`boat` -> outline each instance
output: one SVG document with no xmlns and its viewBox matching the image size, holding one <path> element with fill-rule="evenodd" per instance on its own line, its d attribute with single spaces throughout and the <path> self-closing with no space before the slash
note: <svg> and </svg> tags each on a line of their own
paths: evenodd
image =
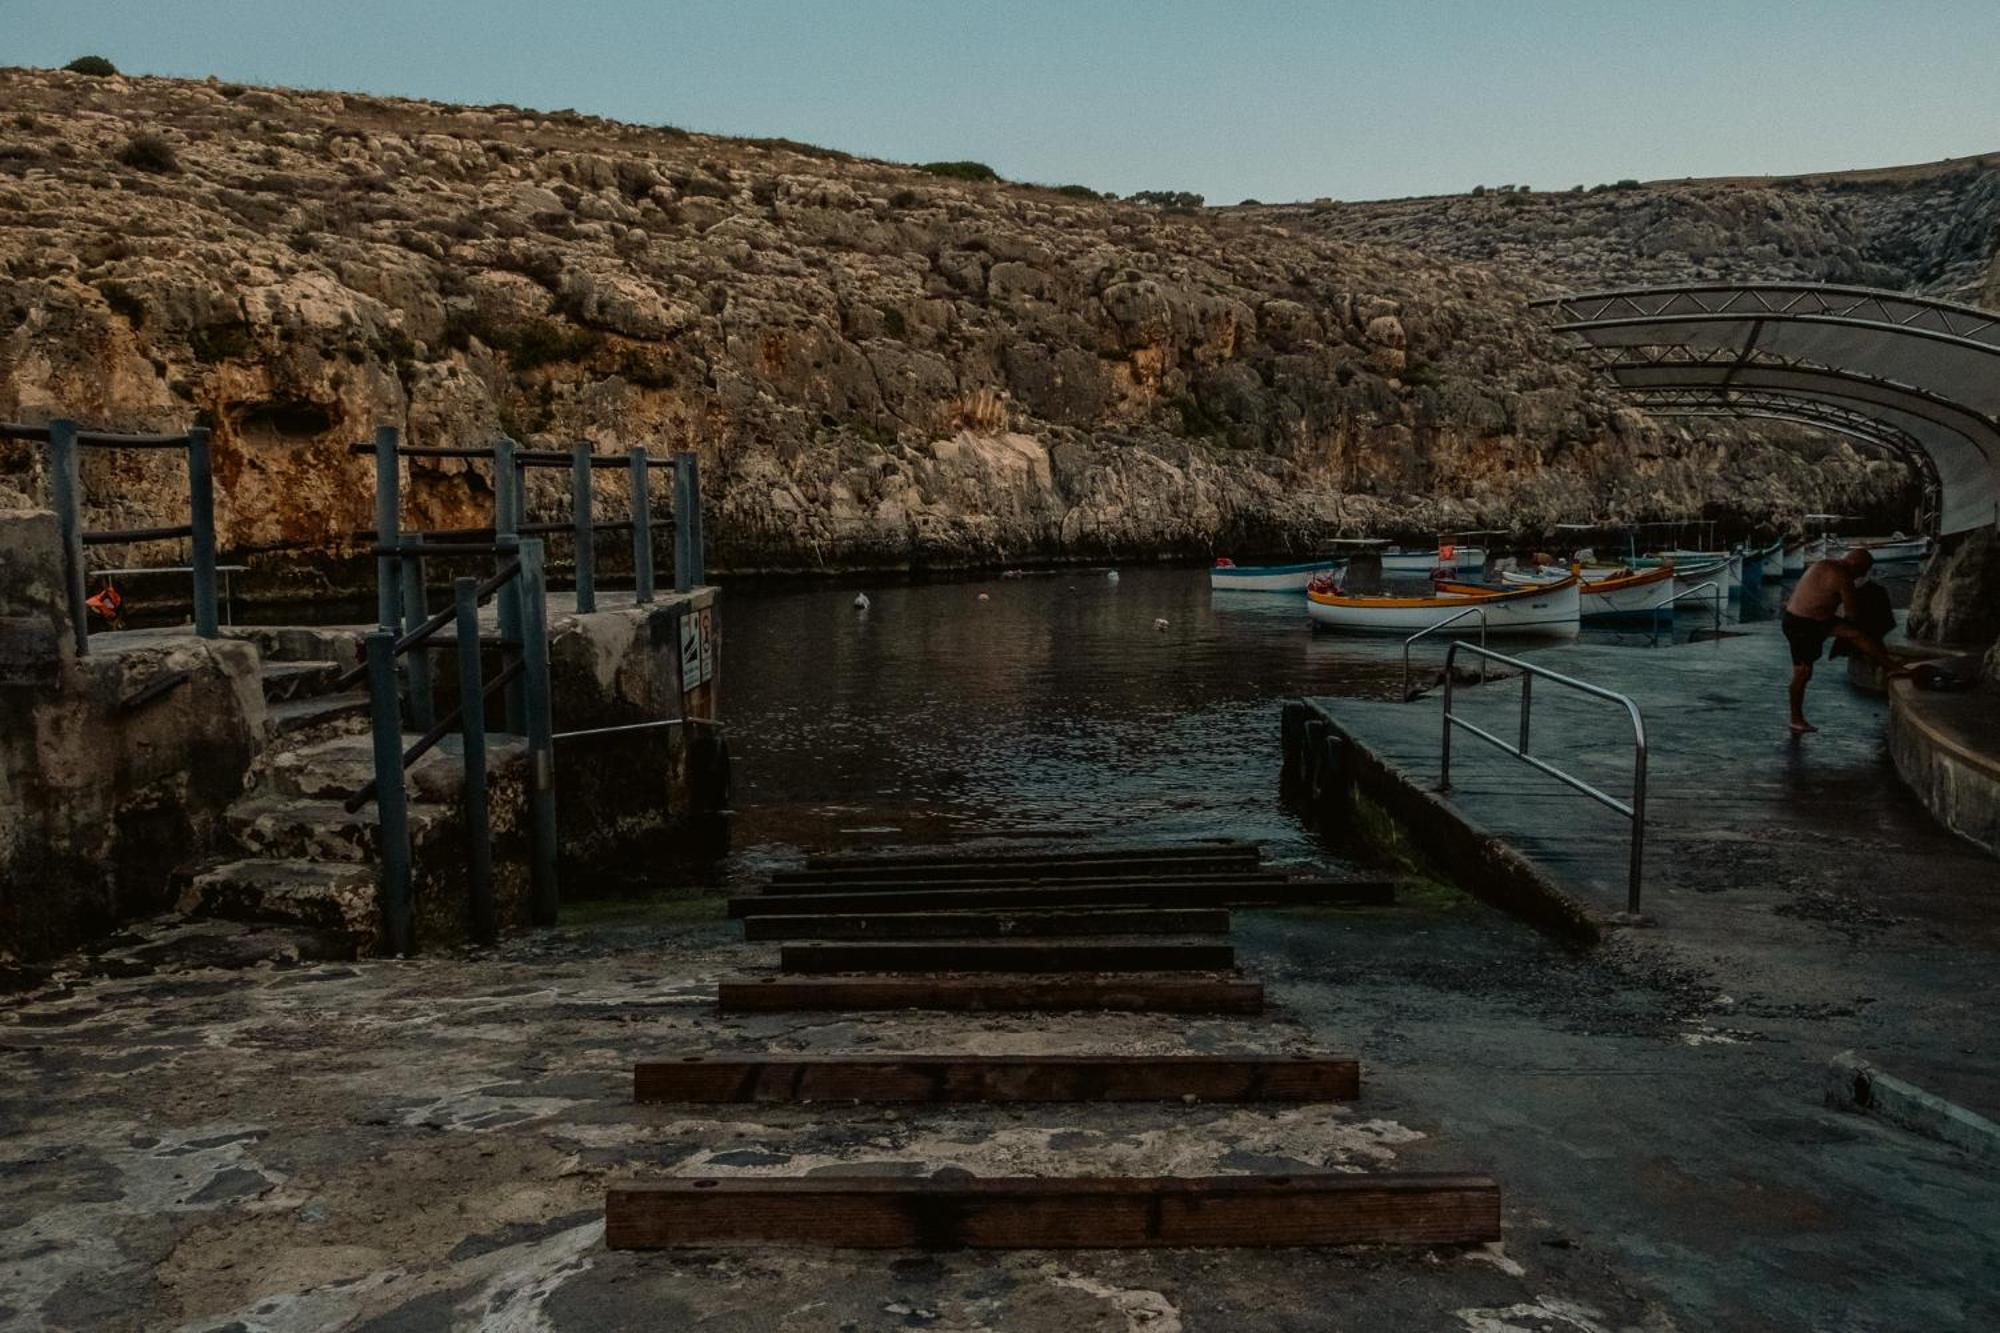
<svg viewBox="0 0 2000 1333">
<path fill-rule="evenodd" d="M 1638 557 L 1630 562 L 1636 569 L 1656 568 L 1662 565 L 1671 565 L 1675 568 L 1677 588 L 1684 590 L 1710 580 L 1717 582 L 1727 598 L 1740 597 L 1744 556 L 1742 552 L 1705 552 L 1677 550 Z"/>
<path fill-rule="evenodd" d="M 1574 637 L 1580 626 L 1580 580 L 1572 574 L 1552 583 L 1508 589 L 1472 584 L 1444 583 L 1429 597 L 1407 597 L 1346 594 L 1329 581 L 1307 589 L 1307 611 L 1314 625 L 1345 632 L 1411 635 L 1434 626 L 1475 606 L 1484 610 L 1484 630 L 1490 634 L 1513 634 L 1543 637 Z M 1468 614 L 1439 633 L 1478 635 L 1481 631 L 1482 617 Z"/>
<path fill-rule="evenodd" d="M 1931 546 L 1929 537 L 1910 538 L 1899 533 L 1891 537 L 1850 539 L 1845 542 L 1846 549 L 1866 549 L 1877 564 L 1888 563 L 1921 562 L 1929 555 Z"/>
<path fill-rule="evenodd" d="M 1486 549 L 1479 546 L 1457 545 L 1447 543 L 1431 549 L 1413 550 L 1398 546 L 1390 546 L 1380 552 L 1381 568 L 1384 574 L 1428 575 L 1438 570 L 1466 572 L 1483 570 L 1487 555 Z"/>
<path fill-rule="evenodd" d="M 1807 541 L 1801 540 L 1794 542 L 1787 542 L 1784 546 L 1782 554 L 1782 573 L 1786 578 L 1803 574 L 1807 561 Z"/>
<path fill-rule="evenodd" d="M 1581 580 L 1580 615 L 1584 621 L 1654 617 L 1670 594 L 1675 575 L 1674 570 L 1665 566 L 1642 570 L 1617 566 L 1584 568 L 1579 571 Z M 1502 577 L 1504 584 L 1519 586 L 1552 586 L 1566 576 L 1566 571 L 1552 569 L 1544 571 L 1507 571 Z"/>
<path fill-rule="evenodd" d="M 1211 589 L 1217 590 L 1281 593 L 1293 593 L 1305 590 L 1315 578 L 1335 574 L 1340 562 L 1325 558 L 1301 563 L 1270 565 L 1239 565 L 1226 558 L 1217 560 L 1210 570 Z"/>
<path fill-rule="evenodd" d="M 1781 579 L 1785 572 L 1785 543 L 1781 537 L 1760 550 L 1745 552 L 1745 572 L 1748 572 L 1752 561 L 1757 562 L 1765 579 Z"/>
</svg>

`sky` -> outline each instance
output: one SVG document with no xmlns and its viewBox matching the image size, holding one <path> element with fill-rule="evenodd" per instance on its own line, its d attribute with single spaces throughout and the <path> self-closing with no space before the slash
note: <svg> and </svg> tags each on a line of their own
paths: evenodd
<svg viewBox="0 0 2000 1333">
<path fill-rule="evenodd" d="M 1211 201 L 1388 198 L 1511 183 L 1552 190 L 1625 178 L 1792 173 L 1911 163 L 2000 149 L 2000 0 L 982 0 L 0 0 L 0 65 L 58 66 L 81 54 L 105 54 L 124 71 L 585 111 L 623 120 L 732 134 L 787 137 L 896 161 L 979 159 L 1010 179 L 1112 190 L 1191 189 Z"/>
</svg>

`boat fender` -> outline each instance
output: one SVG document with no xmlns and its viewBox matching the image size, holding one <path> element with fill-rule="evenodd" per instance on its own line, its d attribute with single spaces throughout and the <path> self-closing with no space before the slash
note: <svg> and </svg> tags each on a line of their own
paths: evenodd
<svg viewBox="0 0 2000 1333">
<path fill-rule="evenodd" d="M 1106 577 L 1107 581 L 1113 583 L 1118 583 L 1120 576 L 1117 570 L 1112 570 L 1107 572 Z"/>
<path fill-rule="evenodd" d="M 858 611 L 866 611 L 870 608 L 871 604 L 870 600 L 865 593 L 856 595 L 852 604 L 853 608 Z"/>
<path fill-rule="evenodd" d="M 1153 623 L 1156 630 L 1164 633 L 1169 628 L 1169 622 L 1167 618 L 1161 617 L 1156 617 Z"/>
</svg>

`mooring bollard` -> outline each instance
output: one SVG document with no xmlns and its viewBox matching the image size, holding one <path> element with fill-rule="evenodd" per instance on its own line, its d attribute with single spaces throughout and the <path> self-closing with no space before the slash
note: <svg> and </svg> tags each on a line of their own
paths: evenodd
<svg viewBox="0 0 2000 1333">
<path fill-rule="evenodd" d="M 523 672 L 529 775 L 531 889 L 531 919 L 538 925 L 555 925 L 560 901 L 556 873 L 557 826 L 554 801 L 552 705 L 546 615 L 543 544 L 536 539 L 521 542 L 522 625 Z"/>
<path fill-rule="evenodd" d="M 587 442 L 579 442 L 573 447 L 571 474 L 575 578 L 575 609 L 579 614 L 594 612 L 596 608 L 594 581 L 594 528 L 592 512 L 591 448 Z"/>
<path fill-rule="evenodd" d="M 199 637 L 213 639 L 219 636 L 216 538 L 210 434 L 206 428 L 196 427 L 189 431 L 187 446 L 191 528 L 192 597 L 194 628 Z"/>
<path fill-rule="evenodd" d="M 478 579 L 465 577 L 455 580 L 454 592 L 461 732 L 464 758 L 462 800 L 467 836 L 469 888 L 468 934 L 476 943 L 491 944 L 498 936 L 498 918 L 492 883 L 490 826 L 487 787 L 488 777 L 484 706 L 484 686 L 479 627 Z"/>
<path fill-rule="evenodd" d="M 394 629 L 379 629 L 367 635 L 366 644 L 381 862 L 379 893 L 385 941 L 389 954 L 410 954 L 414 949 L 411 891 L 411 863 L 402 744 L 401 706 L 397 696 Z"/>
</svg>

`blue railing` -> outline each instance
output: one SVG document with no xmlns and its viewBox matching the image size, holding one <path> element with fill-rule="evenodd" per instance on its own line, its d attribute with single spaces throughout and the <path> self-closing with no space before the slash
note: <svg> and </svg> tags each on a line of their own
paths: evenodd
<svg viewBox="0 0 2000 1333">
<path fill-rule="evenodd" d="M 209 639 L 218 636 L 216 535 L 209 431 L 198 427 L 183 434 L 152 435 L 83 431 L 70 419 L 58 419 L 43 427 L 0 422 L 0 438 L 47 443 L 52 499 L 63 549 L 66 601 L 78 655 L 87 655 L 89 634 L 84 547 L 188 538 L 191 544 L 193 626 L 196 634 Z M 80 454 L 86 448 L 121 449 L 181 449 L 187 455 L 190 522 L 184 525 L 138 529 L 85 530 Z"/>
</svg>

